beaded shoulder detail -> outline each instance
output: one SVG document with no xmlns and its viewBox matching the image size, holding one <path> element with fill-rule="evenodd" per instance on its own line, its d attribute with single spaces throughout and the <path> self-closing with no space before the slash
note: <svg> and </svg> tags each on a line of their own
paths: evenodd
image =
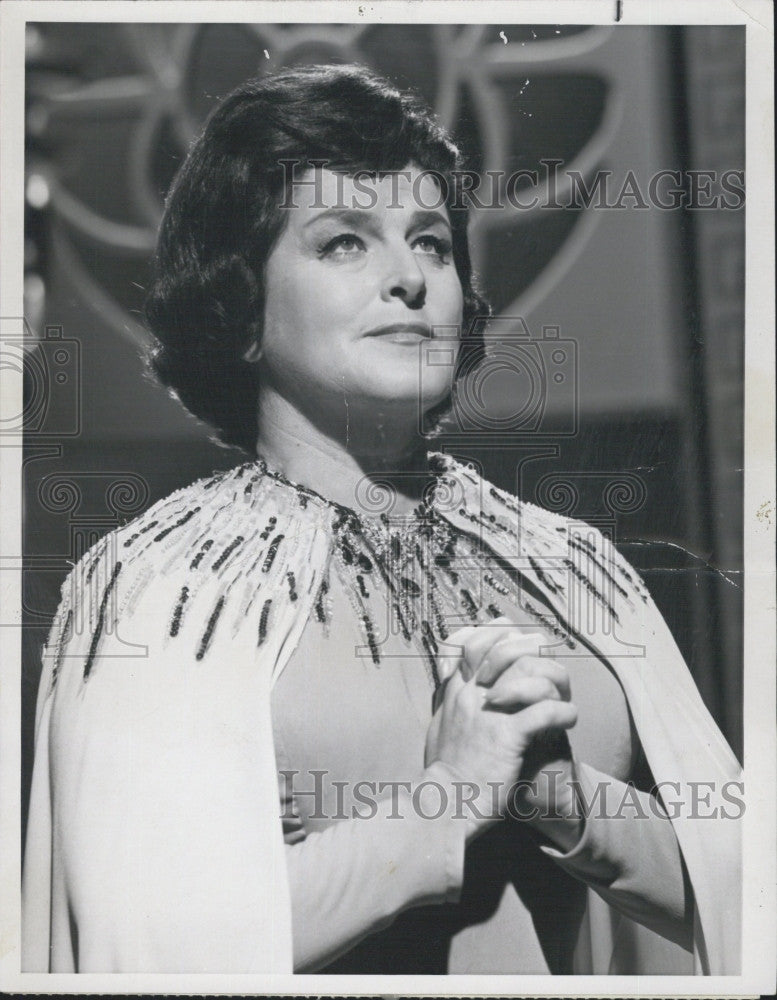
<svg viewBox="0 0 777 1000">
<path fill-rule="evenodd" d="M 430 487 L 411 517 L 367 516 L 337 504 L 269 469 L 261 459 L 197 482 L 161 500 L 140 517 L 104 537 L 84 557 L 65 582 L 48 649 L 54 655 L 53 685 L 76 620 L 87 618 L 89 637 L 80 668 L 86 681 L 94 670 L 104 633 L 150 598 L 166 607 L 163 636 L 152 637 L 167 645 L 174 642 L 185 662 L 201 663 L 221 641 L 242 641 L 274 658 L 273 671 L 282 669 L 278 635 L 299 634 L 300 624 L 313 617 L 325 629 L 332 624 L 328 594 L 334 573 L 347 593 L 364 639 L 365 655 L 377 664 L 382 658 L 375 625 L 375 606 L 389 608 L 399 633 L 425 657 L 431 682 L 437 686 L 436 655 L 455 625 L 487 621 L 502 614 L 499 598 L 529 593 L 523 609 L 570 646 L 574 629 L 567 619 L 571 584 L 576 582 L 617 621 L 621 602 L 648 598 L 639 578 L 595 530 L 520 501 L 483 480 L 473 468 L 437 452 L 429 456 Z"/>
<path fill-rule="evenodd" d="M 289 605 L 305 598 L 312 603 L 315 571 L 322 571 L 335 510 L 312 493 L 280 488 L 261 463 L 253 462 L 199 481 L 162 499 L 137 518 L 103 537 L 77 564 L 63 584 L 61 601 L 47 649 L 54 655 L 53 682 L 63 661 L 63 654 L 77 620 L 85 621 L 92 638 L 82 660 L 83 679 L 89 679 L 105 632 L 120 619 L 133 614 L 150 593 L 169 606 L 165 637 L 151 636 L 152 641 L 187 639 L 186 655 L 198 663 L 207 656 L 216 638 L 235 637 L 239 631 L 253 627 L 257 649 L 268 638 L 273 624 L 274 605 Z"/>
<path fill-rule="evenodd" d="M 479 534 L 497 559 L 506 560 L 512 573 L 540 591 L 568 633 L 581 633 L 586 603 L 592 603 L 615 624 L 651 601 L 648 591 L 638 574 L 620 554 L 610 540 L 596 528 L 580 520 L 568 518 L 517 498 L 480 477 L 473 466 L 459 463 L 445 455 L 440 459 L 447 473 L 443 478 L 456 501 L 450 503 L 446 515 L 452 523 Z"/>
</svg>

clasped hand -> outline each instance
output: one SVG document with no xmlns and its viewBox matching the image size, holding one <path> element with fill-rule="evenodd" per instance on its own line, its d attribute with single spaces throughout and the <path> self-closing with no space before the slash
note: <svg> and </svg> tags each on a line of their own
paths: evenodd
<svg viewBox="0 0 777 1000">
<path fill-rule="evenodd" d="M 451 635 L 447 643 L 462 646 L 459 655 L 441 658 L 439 664 L 444 680 L 426 739 L 426 766 L 436 762 L 448 768 L 454 779 L 476 789 L 477 798 L 470 809 L 468 839 L 472 839 L 509 810 L 519 807 L 519 815 L 567 849 L 579 836 L 576 800 L 569 779 L 573 776 L 571 754 L 566 732 L 577 722 L 577 710 L 572 700 L 568 670 L 553 658 L 538 655 L 544 636 L 522 634 L 509 619 L 501 618 L 488 625 L 469 626 Z"/>
</svg>

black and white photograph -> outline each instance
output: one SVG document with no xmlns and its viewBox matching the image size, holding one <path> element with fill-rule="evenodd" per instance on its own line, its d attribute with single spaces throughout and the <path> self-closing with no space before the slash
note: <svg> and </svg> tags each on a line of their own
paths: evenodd
<svg viewBox="0 0 777 1000">
<path fill-rule="evenodd" d="M 13 0 L 2 5 L 2 257 L 1 300 L 2 639 L 2 987 L 20 992 L 325 993 L 735 996 L 773 991 L 777 961 L 775 798 L 773 9 L 768 2 L 532 2 L 60 3 Z"/>
</svg>

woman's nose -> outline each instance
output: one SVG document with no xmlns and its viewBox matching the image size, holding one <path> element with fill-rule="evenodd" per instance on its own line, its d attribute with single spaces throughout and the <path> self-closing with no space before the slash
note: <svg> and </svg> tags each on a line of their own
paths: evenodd
<svg viewBox="0 0 777 1000">
<path fill-rule="evenodd" d="M 425 275 L 412 249 L 407 248 L 395 255 L 387 268 L 381 292 L 381 296 L 384 301 L 388 302 L 395 298 L 401 298 L 410 308 L 420 308 L 424 304 L 426 293 L 426 286 Z"/>
</svg>

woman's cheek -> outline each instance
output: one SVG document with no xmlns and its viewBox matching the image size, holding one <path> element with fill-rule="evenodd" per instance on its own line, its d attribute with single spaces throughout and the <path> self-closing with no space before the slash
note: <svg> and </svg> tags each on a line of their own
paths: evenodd
<svg viewBox="0 0 777 1000">
<path fill-rule="evenodd" d="M 451 325 L 460 325 L 463 317 L 464 296 L 458 276 L 455 271 L 447 271 L 446 280 L 442 285 L 441 292 L 446 318 L 445 322 Z"/>
</svg>

